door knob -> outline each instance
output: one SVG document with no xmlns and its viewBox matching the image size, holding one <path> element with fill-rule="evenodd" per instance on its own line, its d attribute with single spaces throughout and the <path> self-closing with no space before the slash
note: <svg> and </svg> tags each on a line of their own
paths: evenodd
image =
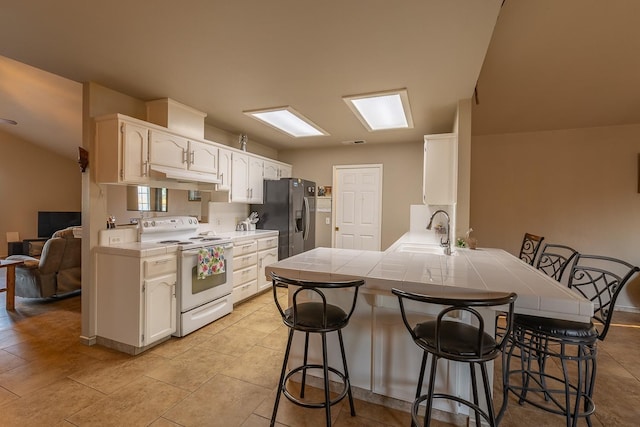
<svg viewBox="0 0 640 427">
<path fill-rule="evenodd" d="M 335 228 L 335 231 L 339 231 L 339 227 L 337 225 Z"/>
</svg>

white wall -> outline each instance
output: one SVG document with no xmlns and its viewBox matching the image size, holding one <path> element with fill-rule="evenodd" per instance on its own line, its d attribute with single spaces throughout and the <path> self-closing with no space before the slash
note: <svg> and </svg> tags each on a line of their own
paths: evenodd
<svg viewBox="0 0 640 427">
<path fill-rule="evenodd" d="M 640 266 L 640 196 L 638 192 L 640 140 L 640 125 L 621 126 L 481 136 L 473 136 L 471 164 L 471 215 L 470 224 L 480 247 L 500 247 L 514 254 L 518 254 L 525 231 L 543 236 L 548 243 L 568 244 L 580 252 L 616 257 Z M 617 308 L 626 309 L 640 308 L 640 283 L 631 283 L 623 292 Z"/>
</svg>

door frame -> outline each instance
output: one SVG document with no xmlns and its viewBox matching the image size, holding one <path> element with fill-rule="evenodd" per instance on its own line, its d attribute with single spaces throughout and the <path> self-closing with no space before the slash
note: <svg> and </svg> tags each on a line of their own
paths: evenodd
<svg viewBox="0 0 640 427">
<path fill-rule="evenodd" d="M 333 170 L 332 183 L 333 187 L 332 191 L 333 195 L 331 202 L 332 202 L 331 214 L 332 218 L 331 243 L 332 248 L 335 248 L 336 240 L 336 221 L 338 202 L 338 197 L 340 190 L 337 175 L 339 170 L 356 169 L 378 169 L 380 178 L 378 189 L 378 200 L 379 222 L 378 226 L 379 240 L 380 238 L 378 251 L 382 244 L 382 199 L 383 177 L 383 164 L 354 164 L 350 165 L 334 165 Z"/>
</svg>

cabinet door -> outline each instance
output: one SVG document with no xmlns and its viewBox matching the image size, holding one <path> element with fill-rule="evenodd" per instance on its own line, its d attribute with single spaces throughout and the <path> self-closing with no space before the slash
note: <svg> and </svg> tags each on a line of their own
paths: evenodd
<svg viewBox="0 0 640 427">
<path fill-rule="evenodd" d="M 292 177 L 292 166 L 288 165 L 279 165 L 279 171 L 278 169 L 279 178 L 288 178 Z"/>
<path fill-rule="evenodd" d="M 171 274 L 153 279 L 145 280 L 143 289 L 144 295 L 144 338 L 143 345 L 145 346 L 172 334 L 176 331 L 176 297 L 175 292 L 176 278 L 176 274 Z"/>
<path fill-rule="evenodd" d="M 423 203 L 431 205 L 450 205 L 456 203 L 457 191 L 457 138 L 455 134 L 443 134 L 439 135 L 431 135 L 425 136 L 424 150 L 423 191 Z"/>
<path fill-rule="evenodd" d="M 278 248 L 272 248 L 258 253 L 258 291 L 265 289 L 270 287 L 272 283 L 265 275 L 265 268 L 269 265 L 274 263 L 278 261 Z"/>
<path fill-rule="evenodd" d="M 271 162 L 267 161 L 264 161 L 264 179 L 267 180 L 276 180 L 280 178 L 279 173 L 279 165 L 276 163 Z"/>
<path fill-rule="evenodd" d="M 144 183 L 149 180 L 148 173 L 149 150 L 148 137 L 149 131 L 146 127 L 126 122 L 122 122 L 120 128 L 122 140 L 122 153 L 120 177 L 121 181 L 127 183 Z"/>
<path fill-rule="evenodd" d="M 254 157 L 249 157 L 249 174 L 248 178 L 249 182 L 249 203 L 256 203 L 260 204 L 263 203 L 263 192 L 264 170 L 264 162 L 262 159 Z"/>
<path fill-rule="evenodd" d="M 188 160 L 188 139 L 175 135 L 154 130 L 150 130 L 149 163 L 170 167 L 181 169 L 186 169 Z"/>
<path fill-rule="evenodd" d="M 218 170 L 218 176 L 221 182 L 217 185 L 217 189 L 221 191 L 228 191 L 231 189 L 232 167 L 232 152 L 224 149 L 219 149 Z"/>
<path fill-rule="evenodd" d="M 249 202 L 249 188 L 248 184 L 249 168 L 249 158 L 247 155 L 238 153 L 232 153 L 232 172 L 230 202 Z"/>
<path fill-rule="evenodd" d="M 218 173 L 218 155 L 219 151 L 216 146 L 197 141 L 189 141 L 189 169 L 195 171 L 216 174 Z"/>
</svg>

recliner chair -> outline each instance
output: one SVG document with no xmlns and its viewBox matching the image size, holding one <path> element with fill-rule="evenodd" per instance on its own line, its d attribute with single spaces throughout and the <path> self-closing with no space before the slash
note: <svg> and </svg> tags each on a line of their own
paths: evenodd
<svg viewBox="0 0 640 427">
<path fill-rule="evenodd" d="M 24 255 L 12 255 L 6 259 L 19 259 L 24 260 L 24 264 L 16 267 L 15 296 L 30 298 L 44 298 L 66 294 L 81 289 L 81 239 L 74 237 L 71 229 L 65 229 L 54 233 L 53 237 L 45 242 L 40 259 Z"/>
</svg>

